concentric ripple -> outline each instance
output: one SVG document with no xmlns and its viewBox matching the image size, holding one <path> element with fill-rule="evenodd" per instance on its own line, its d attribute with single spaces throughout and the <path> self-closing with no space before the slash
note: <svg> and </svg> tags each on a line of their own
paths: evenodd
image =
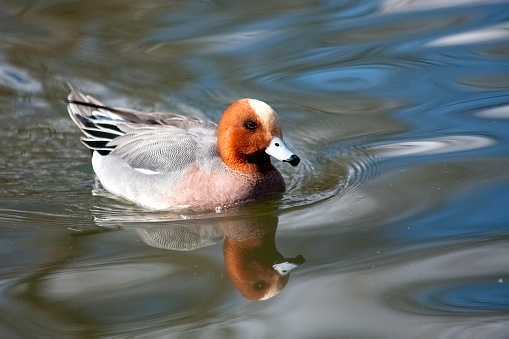
<svg viewBox="0 0 509 339">
<path fill-rule="evenodd" d="M 490 279 L 475 280 L 448 282 L 429 282 L 410 287 L 405 289 L 405 296 L 401 298 L 406 301 L 398 304 L 398 307 L 402 307 L 409 311 L 431 314 L 454 314 L 458 315 L 463 314 L 470 315 L 507 314 L 509 311 L 509 277 L 493 277 Z"/>
</svg>

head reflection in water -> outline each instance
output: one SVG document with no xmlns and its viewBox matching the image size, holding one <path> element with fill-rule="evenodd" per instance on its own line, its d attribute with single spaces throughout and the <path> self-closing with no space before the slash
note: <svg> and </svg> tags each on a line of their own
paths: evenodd
<svg viewBox="0 0 509 339">
<path fill-rule="evenodd" d="M 272 215 L 243 221 L 235 225 L 233 224 L 223 228 L 225 236 L 223 249 L 226 268 L 232 282 L 245 298 L 253 300 L 266 300 L 278 294 L 287 284 L 291 270 L 304 262 L 304 258 L 300 255 L 295 258 L 285 259 L 277 250 L 275 244 L 275 237 L 278 219 Z"/>
<path fill-rule="evenodd" d="M 278 218 L 273 216 L 260 216 L 247 219 L 220 219 L 216 225 L 197 226 L 191 223 L 187 226 L 145 227 L 136 229 L 143 241 L 151 246 L 172 250 L 186 251 L 214 244 L 224 238 L 223 249 L 226 270 L 233 284 L 245 298 L 252 300 L 266 300 L 278 294 L 286 285 L 289 279 L 290 272 L 305 261 L 301 255 L 294 258 L 284 258 L 277 250 L 275 244 L 275 236 L 278 222 Z"/>
</svg>

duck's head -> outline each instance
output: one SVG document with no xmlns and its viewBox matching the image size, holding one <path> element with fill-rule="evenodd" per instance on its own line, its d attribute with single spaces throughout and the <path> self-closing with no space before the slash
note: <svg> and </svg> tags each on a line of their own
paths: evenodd
<svg viewBox="0 0 509 339">
<path fill-rule="evenodd" d="M 268 105 L 261 101 L 253 99 L 240 99 L 232 104 L 225 112 L 219 124 L 217 132 L 218 148 L 222 159 L 229 168 L 245 173 L 269 171 L 273 169 L 269 155 L 281 161 L 288 162 L 295 167 L 300 161 L 299 157 L 292 152 L 285 144 L 279 119 L 275 111 Z"/>
</svg>

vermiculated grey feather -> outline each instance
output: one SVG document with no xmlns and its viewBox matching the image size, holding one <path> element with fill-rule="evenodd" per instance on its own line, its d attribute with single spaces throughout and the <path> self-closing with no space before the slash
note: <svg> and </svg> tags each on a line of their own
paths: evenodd
<svg viewBox="0 0 509 339">
<path fill-rule="evenodd" d="M 89 96 L 82 95 L 71 86 L 71 93 L 68 98 L 70 116 L 86 136 L 81 138 L 82 142 L 90 149 L 98 151 L 103 155 L 111 153 L 120 157 L 134 168 L 164 173 L 182 170 L 187 166 L 201 159 L 210 159 L 211 155 L 217 155 L 215 131 L 216 124 L 195 118 L 191 118 L 169 113 L 147 113 L 126 109 L 106 107 L 99 101 Z"/>
</svg>

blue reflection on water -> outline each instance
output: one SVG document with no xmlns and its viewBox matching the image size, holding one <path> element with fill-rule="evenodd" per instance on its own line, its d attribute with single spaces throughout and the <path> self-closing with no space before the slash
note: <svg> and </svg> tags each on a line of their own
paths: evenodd
<svg viewBox="0 0 509 339">
<path fill-rule="evenodd" d="M 22 92 L 35 92 L 40 91 L 42 87 L 40 83 L 31 77 L 26 70 L 17 68 L 13 66 L 7 65 L 0 65 L 0 85 L 9 87 Z"/>
<path fill-rule="evenodd" d="M 380 66 L 378 67 L 351 67 L 343 69 L 338 68 L 321 70 L 302 73 L 295 77 L 293 81 L 304 90 L 310 90 L 326 92 L 332 91 L 359 90 L 364 90 L 378 86 L 389 79 L 391 71 Z"/>
<path fill-rule="evenodd" d="M 505 282 L 503 278 L 486 281 L 468 281 L 468 283 L 461 283 L 450 285 L 444 284 L 423 288 L 415 294 L 415 301 L 427 309 L 436 311 L 468 313 L 491 312 L 505 312 L 509 311 L 509 283 Z"/>
<path fill-rule="evenodd" d="M 426 212 L 422 217 L 401 224 L 397 227 L 387 231 L 386 236 L 400 240 L 413 240 L 421 243 L 434 240 L 457 241 L 463 238 L 509 234 L 509 225 L 507 221 L 507 201 L 509 201 L 509 183 L 499 184 L 479 187 L 468 193 L 457 197 L 439 208 L 433 213 Z"/>
</svg>

